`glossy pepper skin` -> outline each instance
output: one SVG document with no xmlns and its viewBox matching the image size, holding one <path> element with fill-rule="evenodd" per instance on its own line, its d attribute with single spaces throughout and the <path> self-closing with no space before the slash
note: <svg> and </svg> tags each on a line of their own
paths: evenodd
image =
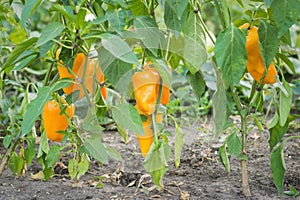
<svg viewBox="0 0 300 200">
<path fill-rule="evenodd" d="M 64 136 L 64 135 L 59 133 L 58 131 L 64 131 L 68 128 L 68 124 L 67 115 L 71 120 L 74 114 L 75 108 L 73 104 L 69 105 L 67 103 L 64 98 L 61 98 L 61 101 L 66 108 L 65 111 L 66 114 L 61 114 L 61 112 L 60 103 L 56 100 L 52 100 L 46 103 L 43 108 L 42 117 L 44 127 L 47 138 L 52 141 L 61 142 Z"/>
<path fill-rule="evenodd" d="M 144 114 L 149 115 L 153 114 L 155 111 L 157 96 L 157 86 L 159 83 L 159 76 L 154 74 L 150 71 L 149 70 L 145 71 L 136 72 L 132 77 L 132 81 L 134 90 L 134 94 L 136 99 L 136 104 L 139 111 Z"/>
<path fill-rule="evenodd" d="M 92 59 L 92 60 L 86 57 L 83 53 L 79 53 L 75 58 L 73 64 L 72 70 L 75 75 L 80 79 L 84 81 L 83 82 L 86 88 L 91 95 L 93 95 L 95 90 L 95 80 L 102 84 L 104 83 L 104 75 L 97 61 L 98 60 Z M 79 95 L 78 99 L 82 99 L 84 95 L 84 91 L 82 86 L 79 82 L 74 76 L 73 74 L 69 73 L 68 69 L 67 68 L 62 62 L 63 61 L 59 61 L 58 66 L 58 70 L 60 78 L 61 79 L 65 78 L 69 78 L 73 80 L 74 82 L 69 86 L 65 88 L 63 88 L 65 94 L 68 95 L 72 93 L 77 90 L 79 91 Z M 104 99 L 106 99 L 107 93 L 106 88 L 104 85 L 101 89 L 101 93 L 102 93 Z M 59 49 L 56 53 L 56 57 L 58 60 L 60 51 Z"/>
<path fill-rule="evenodd" d="M 265 71 L 265 67 L 260 53 L 259 47 L 259 43 L 258 28 L 254 26 L 249 28 L 250 25 L 251 24 L 247 23 L 239 27 L 242 29 L 248 28 L 248 34 L 246 37 L 246 42 L 247 62 L 247 70 L 254 79 L 255 81 L 260 82 L 263 76 Z M 270 64 L 268 68 L 268 71 L 263 81 L 264 84 L 274 84 L 276 81 L 277 71 L 274 65 L 275 64 Z"/>
<path fill-rule="evenodd" d="M 160 102 L 161 104 L 166 105 L 170 100 L 170 88 L 164 83 L 163 82 L 162 89 L 162 90 Z M 149 70 L 150 71 L 156 76 L 157 76 L 161 79 L 160 75 L 159 74 L 155 68 L 151 68 L 150 66 L 151 62 L 149 62 L 144 66 L 144 70 L 147 71 Z M 157 86 L 157 90 L 156 88 L 157 94 L 157 99 L 159 95 L 160 82 L 160 80 L 158 85 Z M 172 70 L 169 66 L 170 72 L 171 74 L 172 72 Z"/>
</svg>

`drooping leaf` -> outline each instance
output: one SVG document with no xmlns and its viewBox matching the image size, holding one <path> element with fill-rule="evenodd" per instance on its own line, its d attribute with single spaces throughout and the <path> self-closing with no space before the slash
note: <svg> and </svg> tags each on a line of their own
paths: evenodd
<svg viewBox="0 0 300 200">
<path fill-rule="evenodd" d="M 274 182 L 276 187 L 279 192 L 279 193 L 282 198 L 283 190 L 283 185 L 285 170 L 285 164 L 283 152 L 283 144 L 282 144 L 274 150 L 271 154 L 270 163 L 271 161 L 271 168 Z"/>
<path fill-rule="evenodd" d="M 224 143 L 219 149 L 219 156 L 222 163 L 225 168 L 225 169 L 229 174 L 230 172 L 230 165 L 227 152 L 226 151 L 226 147 Z"/>
<path fill-rule="evenodd" d="M 132 50 L 126 42 L 119 37 L 119 36 L 106 33 L 104 34 L 102 34 L 102 43 L 103 47 L 109 51 L 115 57 L 125 62 L 133 64 L 138 64 L 138 60 L 136 55 L 134 54 Z"/>
<path fill-rule="evenodd" d="M 32 126 L 33 128 L 34 123 L 37 118 L 42 112 L 45 103 L 51 99 L 51 88 L 47 86 L 44 86 L 40 88 L 36 98 L 30 102 L 26 109 L 23 120 L 21 128 L 22 132 L 22 137 L 26 135 L 29 131 L 30 133 Z"/>
<path fill-rule="evenodd" d="M 32 137 L 27 137 L 26 139 L 27 147 L 24 152 L 24 156 L 26 161 L 26 164 L 29 165 L 31 164 L 33 159 L 34 159 L 36 152 L 35 148 L 36 146 L 36 138 L 31 136 Z"/>
<path fill-rule="evenodd" d="M 21 14 L 21 27 L 23 28 L 28 19 L 33 13 L 35 9 L 39 6 L 42 1 L 43 0 L 30 0 L 26 1 L 26 2 Z"/>
<path fill-rule="evenodd" d="M 300 7 L 300 0 L 274 0 L 271 2 L 272 14 L 275 22 L 278 29 L 278 36 L 281 37 L 300 17 L 300 11 L 299 13 Z"/>
<path fill-rule="evenodd" d="M 192 87 L 193 91 L 199 102 L 202 95 L 205 91 L 205 86 L 206 86 L 204 78 L 201 72 L 199 71 L 194 74 L 190 73 L 192 72 L 187 72 L 187 74 L 186 76 L 188 81 Z"/>
<path fill-rule="evenodd" d="M 109 157 L 117 161 L 124 161 L 121 154 L 114 148 L 110 147 L 106 147 L 106 150 Z"/>
<path fill-rule="evenodd" d="M 244 73 L 246 66 L 246 57 L 247 59 L 245 45 L 246 40 L 244 35 L 242 31 L 232 25 L 218 35 L 216 42 L 215 49 L 216 62 L 222 73 L 222 78 L 227 85 L 235 85 L 239 84 L 240 80 Z"/>
<path fill-rule="evenodd" d="M 189 10 L 190 12 L 187 17 L 186 22 L 184 26 L 183 32 L 184 34 L 184 49 L 182 57 L 184 59 L 185 67 L 193 74 L 194 74 L 198 71 L 199 71 L 202 65 L 206 61 L 207 57 L 206 48 L 204 41 L 205 39 L 203 30 L 198 18 L 192 10 Z"/>
<path fill-rule="evenodd" d="M 20 156 L 15 152 L 13 152 L 9 160 L 8 166 L 11 171 L 12 171 L 14 175 L 18 175 L 22 172 L 21 171 L 23 168 L 24 161 L 22 157 Z"/>
<path fill-rule="evenodd" d="M 42 132 L 40 139 L 40 143 L 37 157 L 38 159 L 42 157 L 43 155 L 48 154 L 48 153 L 50 149 L 48 142 L 47 136 L 46 136 L 45 132 Z"/>
<path fill-rule="evenodd" d="M 58 36 L 64 29 L 64 27 L 61 23 L 57 22 L 52 22 L 43 29 L 39 38 L 35 46 L 36 47 L 42 46 L 44 44 Z"/>
<path fill-rule="evenodd" d="M 286 89 L 287 93 L 286 95 L 282 90 L 280 91 L 279 106 L 279 117 L 280 125 L 283 126 L 284 126 L 290 113 L 291 108 L 292 104 L 293 90 L 285 80 L 283 80 L 283 87 Z"/>
<path fill-rule="evenodd" d="M 226 120 L 227 114 L 227 107 L 226 100 L 227 102 L 226 92 L 223 84 L 220 79 L 218 82 L 217 80 L 217 90 L 214 94 L 212 100 L 213 110 L 214 128 L 215 134 L 215 138 L 217 138 L 222 131 L 223 131 Z"/>
<path fill-rule="evenodd" d="M 161 187 L 163 186 L 162 182 L 162 178 L 169 168 L 168 167 L 168 162 L 170 158 L 171 154 L 171 150 L 170 146 L 162 141 L 159 141 L 159 144 L 155 145 L 152 145 L 144 161 L 144 166 L 146 170 L 151 176 L 153 181 L 157 186 Z"/>
<path fill-rule="evenodd" d="M 176 135 L 175 142 L 174 153 L 175 167 L 178 168 L 180 163 L 181 152 L 184 144 L 184 135 L 185 135 L 182 129 L 178 126 L 176 126 Z"/>
<path fill-rule="evenodd" d="M 136 109 L 131 104 L 125 103 L 124 104 L 120 104 L 112 108 L 112 116 L 116 123 L 123 128 L 130 130 L 135 133 L 137 133 L 143 135 L 143 131 L 142 122 L 140 116 L 140 115 Z"/>
<path fill-rule="evenodd" d="M 276 26 L 260 21 L 260 27 L 258 31 L 259 36 L 259 40 L 262 48 L 261 51 L 262 51 L 261 54 L 264 61 L 264 63 L 266 67 L 270 65 L 276 54 L 279 46 L 279 41 L 278 34 Z"/>
<path fill-rule="evenodd" d="M 236 133 L 232 133 L 228 138 L 227 143 L 228 152 L 231 156 L 232 155 L 238 156 L 240 153 L 242 146 L 241 142 L 239 138 Z"/>
<path fill-rule="evenodd" d="M 61 151 L 62 147 L 58 145 L 53 145 L 49 150 L 45 159 L 45 162 L 46 168 L 53 168 L 54 166 L 61 156 L 60 149 Z"/>
<path fill-rule="evenodd" d="M 98 161 L 104 164 L 108 164 L 108 155 L 106 151 L 106 149 L 102 142 L 100 137 L 93 137 L 95 138 L 90 138 L 86 140 L 84 144 L 84 148 L 86 151 L 88 155 L 89 155 Z"/>
<path fill-rule="evenodd" d="M 31 38 L 23 42 L 16 46 L 10 54 L 9 56 L 3 65 L 2 64 L 1 71 L 2 71 L 12 66 L 10 65 L 23 53 L 28 49 L 29 49 L 36 43 L 37 39 L 38 38 Z"/>
</svg>

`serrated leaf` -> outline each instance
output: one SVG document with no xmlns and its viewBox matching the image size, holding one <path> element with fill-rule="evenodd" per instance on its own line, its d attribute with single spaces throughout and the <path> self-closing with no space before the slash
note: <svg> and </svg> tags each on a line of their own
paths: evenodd
<svg viewBox="0 0 300 200">
<path fill-rule="evenodd" d="M 225 169 L 229 174 L 230 172 L 230 165 L 227 152 L 226 151 L 226 147 L 224 143 L 219 149 L 219 156 L 222 163 L 225 168 Z"/>
<path fill-rule="evenodd" d="M 26 1 L 26 2 L 21 14 L 21 27 L 23 28 L 28 19 L 33 13 L 35 9 L 39 6 L 42 1 L 43 0 L 30 0 Z"/>
<path fill-rule="evenodd" d="M 283 91 L 280 91 L 279 104 L 279 117 L 280 125 L 283 126 L 284 126 L 290 113 L 291 108 L 292 104 L 293 90 L 285 80 L 283 80 L 283 87 L 286 89 L 287 93 L 286 95 Z"/>
<path fill-rule="evenodd" d="M 57 22 L 52 22 L 43 29 L 39 38 L 35 46 L 36 47 L 43 46 L 41 45 L 45 44 L 49 41 L 50 41 L 56 37 L 64 30 L 64 26 L 61 23 Z"/>
<path fill-rule="evenodd" d="M 285 170 L 285 164 L 283 152 L 283 144 L 282 144 L 274 150 L 271 154 L 270 163 L 271 161 L 271 168 L 274 182 L 276 187 L 279 192 L 279 193 L 282 198 L 283 190 L 283 185 Z"/>
<path fill-rule="evenodd" d="M 193 74 L 194 74 L 198 71 L 199 71 L 202 65 L 206 61 L 207 57 L 206 47 L 204 42 L 204 38 L 205 39 L 203 30 L 198 18 L 192 10 L 190 10 L 190 12 L 186 20 L 183 31 L 184 35 L 184 47 L 183 54 L 182 56 L 185 62 L 185 67 Z"/>
<path fill-rule="evenodd" d="M 274 58 L 278 50 L 280 40 L 278 37 L 278 32 L 276 27 L 275 26 L 268 23 L 266 23 L 261 20 L 260 22 L 260 26 L 258 32 L 259 36 L 259 40 L 262 48 L 261 50 L 261 54 L 262 58 L 264 61 L 265 66 L 269 66 Z"/>
<path fill-rule="evenodd" d="M 236 133 L 231 134 L 228 138 L 227 143 L 228 152 L 231 156 L 232 155 L 238 156 L 240 153 L 242 146 L 241 142 L 239 138 Z"/>
<path fill-rule="evenodd" d="M 272 12 L 273 17 L 275 22 L 278 29 L 278 36 L 281 37 L 297 20 L 300 16 L 300 11 L 299 13 L 300 7 L 300 0 L 273 0 L 271 4 Z"/>
<path fill-rule="evenodd" d="M 124 104 L 120 104 L 112 108 L 112 116 L 116 123 L 121 127 L 133 131 L 131 132 L 137 133 L 143 135 L 143 131 L 142 122 L 140 116 L 140 115 L 133 105 L 126 103 Z"/>
<path fill-rule="evenodd" d="M 101 139 L 100 137 L 96 137 L 94 138 L 90 138 L 85 141 L 84 146 L 85 150 L 86 150 L 88 155 L 89 155 L 100 162 L 104 164 L 108 164 L 108 155 L 106 151 L 106 149 L 101 141 Z"/>
<path fill-rule="evenodd" d="M 156 56 L 157 56 L 157 52 L 159 48 L 159 46 L 163 37 L 163 36 L 158 27 L 154 19 L 151 18 L 147 16 L 140 16 L 135 19 L 134 24 L 135 30 L 139 37 L 143 38 L 141 39 L 144 45 Z"/>
<path fill-rule="evenodd" d="M 23 42 L 16 46 L 10 54 L 9 56 L 3 65 L 2 64 L 1 71 L 2 71 L 11 66 L 12 63 L 24 52 L 28 49 L 29 49 L 35 44 L 38 39 L 36 38 L 31 38 Z"/>
<path fill-rule="evenodd" d="M 125 62 L 133 64 L 138 64 L 138 60 L 136 55 L 134 54 L 132 50 L 126 42 L 119 37 L 119 36 L 106 33 L 104 34 L 102 34 L 102 43 L 103 47 L 109 51 L 113 56 Z"/>
<path fill-rule="evenodd" d="M 40 88 L 36 98 L 29 103 L 26 109 L 23 120 L 22 124 L 21 129 L 22 132 L 21 137 L 25 136 L 28 132 L 30 132 L 33 126 L 35 121 L 42 112 L 45 103 L 51 99 L 51 88 L 47 86 L 44 86 Z"/>
<path fill-rule="evenodd" d="M 245 37 L 242 31 L 232 25 L 218 35 L 216 42 L 215 49 L 216 62 L 222 73 L 222 78 L 227 85 L 235 85 L 239 84 L 240 80 L 244 73 L 246 66 L 246 60 L 247 56 L 245 47 L 246 41 Z"/>
<path fill-rule="evenodd" d="M 199 71 L 194 74 L 190 73 L 192 72 L 187 72 L 187 73 L 186 77 L 188 81 L 192 87 L 194 93 L 198 100 L 199 103 L 202 95 L 205 91 L 206 83 L 205 85 L 205 80 L 201 72 Z"/>
</svg>

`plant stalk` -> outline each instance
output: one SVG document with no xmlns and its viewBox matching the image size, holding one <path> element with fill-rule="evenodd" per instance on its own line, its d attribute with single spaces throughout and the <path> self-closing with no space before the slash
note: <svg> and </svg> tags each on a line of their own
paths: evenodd
<svg viewBox="0 0 300 200">
<path fill-rule="evenodd" d="M 247 164 L 247 160 L 241 160 L 241 164 L 242 182 L 242 191 L 243 193 L 246 197 L 250 197 L 251 195 L 248 179 Z M 246 156 L 247 154 L 247 143 L 246 132 L 247 130 L 246 117 L 243 117 L 241 114 L 241 125 L 242 131 L 241 129 L 242 139 L 242 151 L 241 153 Z"/>
</svg>

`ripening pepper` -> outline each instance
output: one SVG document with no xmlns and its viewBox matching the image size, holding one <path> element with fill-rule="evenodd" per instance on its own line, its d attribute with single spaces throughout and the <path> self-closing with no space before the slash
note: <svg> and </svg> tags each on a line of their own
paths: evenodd
<svg viewBox="0 0 300 200">
<path fill-rule="evenodd" d="M 104 75 L 97 61 L 98 60 L 92 59 L 92 60 L 88 58 L 87 60 L 86 56 L 82 53 L 79 53 L 74 60 L 72 70 L 73 72 L 79 79 L 84 80 L 84 84 L 86 88 L 92 96 L 95 90 L 95 81 L 93 80 L 97 80 L 100 84 L 104 84 Z M 81 99 L 84 95 L 84 91 L 82 86 L 75 78 L 68 70 L 66 66 L 61 62 L 63 61 L 59 61 L 58 66 L 58 70 L 60 77 L 60 79 L 65 78 L 69 78 L 73 80 L 74 82 L 69 86 L 65 88 L 63 88 L 65 94 L 68 95 L 72 93 L 77 90 L 79 90 L 79 98 L 77 99 Z M 105 85 L 101 88 L 101 92 L 102 94 L 104 99 L 106 99 L 107 94 Z M 56 57 L 58 60 L 60 51 L 59 49 L 56 53 Z"/>
<path fill-rule="evenodd" d="M 160 101 L 161 104 L 166 105 L 170 100 L 170 89 L 164 82 L 162 86 L 162 91 Z M 160 75 L 159 74 L 155 68 L 151 68 L 150 66 L 151 62 L 149 62 L 144 66 L 144 70 L 148 71 L 148 70 L 152 72 L 155 76 L 159 76 L 160 80 L 161 79 Z M 157 99 L 159 95 L 160 82 L 159 80 L 159 84 L 157 86 L 157 90 L 156 88 L 157 94 Z M 169 66 L 170 70 L 170 74 L 172 72 L 170 67 Z"/>
<path fill-rule="evenodd" d="M 140 112 L 146 115 L 150 115 L 154 113 L 155 111 L 157 96 L 157 86 L 159 83 L 159 76 L 155 74 L 148 70 L 144 70 L 146 71 L 141 71 L 137 72 L 132 76 L 132 80 L 136 102 L 137 107 Z"/>
<path fill-rule="evenodd" d="M 240 26 L 240 29 L 243 29 L 248 28 L 248 34 L 246 37 L 246 42 L 247 62 L 247 70 L 254 79 L 255 81 L 260 82 L 263 76 L 265 71 L 265 67 L 260 53 L 259 47 L 259 43 L 258 28 L 254 26 L 253 26 L 249 28 L 250 24 L 248 23 L 243 24 L 245 25 Z M 277 71 L 274 65 L 275 64 L 270 64 L 268 68 L 268 71 L 263 81 L 264 84 L 274 84 L 276 81 Z"/>
<path fill-rule="evenodd" d="M 64 136 L 64 135 L 59 133 L 58 131 L 64 131 L 66 130 L 68 126 L 68 122 L 67 117 L 71 120 L 74 114 L 75 108 L 73 104 L 69 105 L 67 103 L 65 99 L 61 97 L 62 106 L 66 107 L 65 110 L 65 114 L 61 113 L 61 107 L 60 103 L 56 100 L 52 100 L 48 102 L 44 105 L 42 115 L 42 119 L 46 135 L 48 139 L 53 141 L 60 142 L 61 142 Z"/>
</svg>

